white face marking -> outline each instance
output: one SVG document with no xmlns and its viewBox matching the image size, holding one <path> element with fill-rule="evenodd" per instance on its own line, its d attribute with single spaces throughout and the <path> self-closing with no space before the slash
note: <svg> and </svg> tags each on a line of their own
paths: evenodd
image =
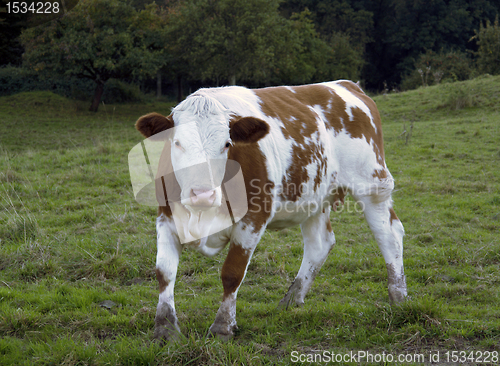
<svg viewBox="0 0 500 366">
<path fill-rule="evenodd" d="M 171 150 L 172 164 L 176 178 L 181 188 L 181 203 L 187 207 L 217 207 L 221 205 L 222 194 L 220 186 L 224 175 L 224 171 L 228 155 L 228 149 L 230 145 L 229 126 L 227 115 L 221 107 L 204 113 L 198 110 L 203 107 L 196 104 L 206 103 L 206 98 L 194 98 L 193 102 L 188 99 L 174 110 L 173 115 L 176 127 L 171 142 Z M 204 108 L 211 108 L 205 105 Z"/>
</svg>

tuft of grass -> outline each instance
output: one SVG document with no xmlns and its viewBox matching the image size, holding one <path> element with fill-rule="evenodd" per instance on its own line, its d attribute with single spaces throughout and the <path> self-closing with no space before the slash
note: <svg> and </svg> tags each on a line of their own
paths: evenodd
<svg viewBox="0 0 500 366">
<path fill-rule="evenodd" d="M 38 226 L 36 220 L 33 215 L 28 214 L 26 215 L 22 215 L 18 213 L 14 213 L 2 223 L 2 228 L 0 232 L 0 236 L 6 241 L 19 242 L 25 242 L 34 240 L 37 236 L 38 232 Z"/>
<path fill-rule="evenodd" d="M 0 182 L 7 183 L 18 182 L 23 180 L 23 179 L 19 174 L 14 171 L 10 169 L 8 169 L 4 172 L 1 172 L 0 175 Z"/>
<path fill-rule="evenodd" d="M 39 228 L 35 217 L 16 193 L 19 205 L 16 205 L 13 198 L 6 189 L 5 189 L 1 196 L 2 202 L 0 203 L 2 207 L 2 211 L 0 214 L 0 244 L 2 241 L 7 242 L 26 243 L 35 240 L 39 234 Z"/>
<path fill-rule="evenodd" d="M 442 106 L 442 107 L 457 111 L 466 108 L 474 107 L 479 103 L 477 94 L 474 89 L 470 89 L 467 84 L 470 83 L 460 83 L 446 84 L 443 92 L 446 96 L 445 101 Z"/>
<path fill-rule="evenodd" d="M 424 297 L 426 298 L 421 298 L 409 300 L 402 304 L 395 306 L 389 308 L 389 325 L 395 329 L 403 328 L 409 325 L 417 325 L 431 329 L 441 326 L 441 322 L 442 316 L 441 311 L 442 305 L 439 301 L 435 301 L 432 297 Z"/>
</svg>

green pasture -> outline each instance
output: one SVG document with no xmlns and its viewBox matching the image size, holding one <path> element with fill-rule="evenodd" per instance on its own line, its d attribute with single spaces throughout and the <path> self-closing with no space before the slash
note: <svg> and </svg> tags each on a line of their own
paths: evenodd
<svg viewBox="0 0 500 366">
<path fill-rule="evenodd" d="M 102 105 L 97 113 L 86 112 L 88 106 L 47 92 L 31 92 L 0 98 L 0 365 L 293 365 L 292 353 L 313 355 L 326 351 L 341 354 L 362 351 L 378 354 L 440 356 L 440 362 L 453 355 L 467 356 L 461 364 L 476 364 L 475 356 L 500 353 L 500 77 L 484 76 L 475 80 L 422 88 L 410 92 L 375 96 L 383 121 L 387 165 L 395 178 L 394 207 L 405 228 L 405 266 L 410 299 L 402 306 L 391 306 L 388 299 L 386 269 L 380 252 L 363 217 L 348 198 L 344 210 L 330 215 L 337 242 L 302 306 L 278 312 L 277 305 L 299 269 L 302 253 L 300 228 L 267 232 L 257 249 L 238 295 L 237 314 L 239 329 L 234 339 L 226 343 L 205 337 L 223 296 L 219 275 L 226 251 L 210 259 L 191 251 L 183 251 L 176 286 L 176 306 L 184 338 L 177 344 L 158 345 L 152 341 L 158 291 L 155 276 L 155 208 L 140 205 L 134 200 L 126 161 L 129 150 L 142 139 L 132 126 L 139 116 L 150 111 L 169 113 L 171 104 Z"/>
</svg>

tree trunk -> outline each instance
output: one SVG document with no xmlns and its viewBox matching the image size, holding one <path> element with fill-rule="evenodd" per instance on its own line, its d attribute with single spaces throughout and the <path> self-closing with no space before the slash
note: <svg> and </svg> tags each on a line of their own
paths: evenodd
<svg viewBox="0 0 500 366">
<path fill-rule="evenodd" d="M 91 106 L 89 110 L 93 112 L 97 112 L 103 93 L 104 89 L 104 82 L 100 81 L 96 81 L 96 83 L 97 83 L 92 102 Z"/>
<path fill-rule="evenodd" d="M 160 99 L 162 94 L 162 76 L 160 71 L 158 71 L 157 74 L 157 99 Z"/>
<path fill-rule="evenodd" d="M 232 74 L 229 79 L 229 85 L 236 85 L 236 75 L 234 74 Z"/>
</svg>

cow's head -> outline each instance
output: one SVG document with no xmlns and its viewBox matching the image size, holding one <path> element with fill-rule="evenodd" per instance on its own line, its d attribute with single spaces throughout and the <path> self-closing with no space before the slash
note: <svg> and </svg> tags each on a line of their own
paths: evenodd
<svg viewBox="0 0 500 366">
<path fill-rule="evenodd" d="M 170 148 L 170 157 L 175 177 L 181 189 L 180 199 L 182 204 L 190 211 L 203 211 L 221 205 L 222 196 L 221 185 L 225 170 L 229 150 L 233 144 L 257 142 L 269 132 L 269 125 L 258 118 L 236 116 L 226 109 L 215 99 L 199 95 L 192 95 L 174 109 L 171 115 L 166 117 L 156 113 L 151 113 L 139 118 L 135 126 L 147 139 L 163 131 L 176 127 L 169 136 Z"/>
</svg>

